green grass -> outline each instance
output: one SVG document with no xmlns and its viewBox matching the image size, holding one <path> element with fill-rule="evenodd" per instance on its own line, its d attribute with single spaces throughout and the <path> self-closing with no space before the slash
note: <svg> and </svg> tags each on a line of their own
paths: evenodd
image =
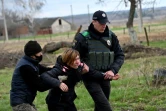
<svg viewBox="0 0 166 111">
<path fill-rule="evenodd" d="M 149 42 L 149 46 L 152 47 L 157 47 L 161 48 L 166 49 L 166 41 L 164 40 L 162 41 L 153 41 Z M 145 42 L 143 42 L 143 45 L 147 46 L 147 43 Z"/>
<path fill-rule="evenodd" d="M 59 36 L 66 36 L 67 38 L 68 34 L 70 36 L 76 33 L 75 31 L 69 31 L 71 32 L 66 32 L 54 34 L 49 35 L 51 34 L 40 35 L 32 36 L 17 38 L 19 37 L 15 38 L 9 38 L 10 41 L 15 40 L 30 40 L 43 39 L 48 39 L 52 40 L 50 39 L 55 38 Z M 2 42 L 5 40 L 0 40 Z"/>
<path fill-rule="evenodd" d="M 162 23 L 155 24 L 151 24 L 150 26 L 155 26 L 153 27 L 158 26 L 166 26 L 166 22 L 162 22 Z M 148 26 L 149 26 L 149 25 L 145 25 Z"/>
<path fill-rule="evenodd" d="M 10 85 L 11 77 L 13 70 L 14 69 L 10 69 L 6 68 L 7 69 L 0 70 L 0 111 L 11 111 L 11 109 L 9 104 L 9 102 L 10 104 L 9 99 Z"/>
<path fill-rule="evenodd" d="M 121 77 L 119 80 L 115 81 L 111 81 L 112 88 L 111 89 L 110 101 L 111 105 L 114 110 L 115 111 L 122 111 L 127 110 L 138 111 L 142 110 L 147 111 L 157 111 L 157 110 L 162 108 L 166 108 L 166 87 L 163 85 L 157 86 L 153 84 L 152 83 L 153 77 L 153 73 L 156 68 L 163 68 L 166 64 L 166 57 L 164 56 L 153 56 L 155 57 L 143 58 L 136 59 L 130 60 L 125 60 L 124 64 L 121 69 L 119 73 Z M 12 73 L 14 69 L 15 68 L 6 68 L 0 70 L 0 111 L 11 111 L 11 109 L 9 99 L 10 86 L 11 82 Z M 76 106 L 78 110 L 79 111 L 93 111 L 94 105 L 92 99 L 84 86 L 82 82 L 80 82 L 76 87 L 77 98 L 75 101 Z M 47 111 L 47 106 L 45 102 L 45 98 L 48 92 L 48 91 L 44 92 L 38 92 L 37 96 L 34 102 L 39 111 Z M 165 42 L 163 41 L 158 41 L 154 42 L 150 42 L 151 46 L 153 47 L 157 47 L 166 48 Z"/>
<path fill-rule="evenodd" d="M 165 28 L 166 26 L 166 21 L 161 22 L 148 24 L 143 24 L 143 27 L 149 27 L 149 25 L 152 33 L 155 29 L 155 32 L 159 32 Z M 118 33 L 124 33 L 124 28 L 126 33 L 127 31 L 128 30 L 126 26 L 118 26 L 114 27 L 116 26 L 112 27 L 112 25 L 109 25 L 109 27 L 113 32 L 117 34 Z M 139 33 L 139 29 L 138 25 L 135 25 L 133 26 L 135 31 L 138 33 L 136 34 L 142 34 L 140 33 L 144 34 L 143 28 L 141 33 L 140 31 Z"/>
<path fill-rule="evenodd" d="M 127 110 L 132 109 L 130 110 L 137 111 L 141 110 L 148 111 L 155 111 L 159 108 L 166 108 L 166 88 L 165 86 L 155 87 L 155 86 L 151 84 L 154 69 L 159 67 L 166 66 L 166 62 L 160 62 L 162 61 L 166 61 L 166 57 L 162 56 L 158 56 L 160 57 L 141 58 L 133 60 L 126 60 L 119 73 L 121 76 L 120 80 L 115 81 L 111 81 L 112 89 L 111 95 L 110 98 L 110 102 L 114 110 L 114 111 Z M 11 109 L 9 103 L 9 95 L 11 78 L 13 70 L 13 68 L 9 69 L 10 68 L 8 68 L 0 70 L 0 87 L 1 85 L 0 92 L 0 111 L 11 111 Z M 79 83 L 76 88 L 76 90 L 78 97 L 75 101 L 77 107 L 79 111 L 93 111 L 94 105 L 94 104 L 90 96 L 82 83 Z M 34 102 L 36 105 L 39 111 L 46 111 L 47 107 L 45 102 L 45 98 L 48 92 L 44 92 L 39 92 Z M 146 74 L 147 79 L 145 79 L 145 75 L 143 74 Z M 149 82 L 149 84 L 146 83 Z"/>
</svg>

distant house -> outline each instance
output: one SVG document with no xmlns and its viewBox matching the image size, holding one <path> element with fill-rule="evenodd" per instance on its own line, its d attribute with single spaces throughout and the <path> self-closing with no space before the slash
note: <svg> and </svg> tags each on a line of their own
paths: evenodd
<svg viewBox="0 0 166 111">
<path fill-rule="evenodd" d="M 10 31 L 10 32 L 13 37 L 27 36 L 29 33 L 29 27 L 26 25 L 21 25 L 16 27 L 14 27 L 16 28 Z"/>
<path fill-rule="evenodd" d="M 18 37 L 25 36 L 29 35 L 29 29 L 28 25 L 24 23 L 25 24 L 21 23 L 23 24 L 19 24 L 12 22 L 13 21 L 9 19 L 7 20 L 6 21 L 7 25 L 7 29 L 9 38 L 13 38 Z M 4 36 L 5 34 L 3 23 L 2 19 L 1 21 L 0 19 L 0 36 Z"/>
<path fill-rule="evenodd" d="M 54 34 L 62 32 L 66 32 L 71 30 L 71 24 L 65 20 L 61 18 L 48 18 L 44 20 L 43 25 L 42 23 L 38 32 L 36 33 L 41 35 L 42 34 Z"/>
</svg>

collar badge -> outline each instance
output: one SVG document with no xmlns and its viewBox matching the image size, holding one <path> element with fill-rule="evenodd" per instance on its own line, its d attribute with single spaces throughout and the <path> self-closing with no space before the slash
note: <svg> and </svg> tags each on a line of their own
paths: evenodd
<svg viewBox="0 0 166 111">
<path fill-rule="evenodd" d="M 107 40 L 107 43 L 110 47 L 111 45 L 111 44 L 110 40 Z"/>
</svg>

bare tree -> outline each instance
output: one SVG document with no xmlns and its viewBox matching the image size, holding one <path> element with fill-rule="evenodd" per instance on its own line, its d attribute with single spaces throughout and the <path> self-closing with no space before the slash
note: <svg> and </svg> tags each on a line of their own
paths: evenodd
<svg viewBox="0 0 166 111">
<path fill-rule="evenodd" d="M 13 22 L 18 23 L 20 23 L 20 21 L 25 21 L 23 22 L 27 23 L 31 30 L 33 30 L 34 26 L 34 17 L 37 12 L 40 11 L 40 10 L 44 5 L 46 1 L 44 0 L 10 0 L 10 5 L 13 5 L 14 8 L 7 9 L 6 7 L 6 9 L 4 12 L 4 15 L 8 15 L 6 14 L 7 12 L 6 10 L 9 10 L 7 11 L 11 13 L 8 13 L 9 16 L 7 17 L 10 17 L 8 18 L 15 17 L 11 19 L 13 19 Z M 7 5 L 9 1 L 8 1 L 4 1 L 4 5 L 5 3 L 6 2 L 6 6 Z M 2 1 L 4 0 L 2 0 L 0 0 Z"/>
<path fill-rule="evenodd" d="M 124 0 L 124 1 L 125 6 L 127 6 L 127 2 L 129 1 L 130 3 L 130 9 L 127 23 L 126 24 L 126 25 L 128 29 L 129 36 L 131 37 L 131 42 L 136 43 L 137 39 L 137 36 L 135 31 L 133 27 L 133 23 L 134 17 L 136 6 L 136 0 L 128 0 Z M 106 0 L 97 0 L 99 4 L 100 3 L 103 4 Z M 121 1 L 119 2 L 122 2 L 123 0 Z"/>
<path fill-rule="evenodd" d="M 5 35 L 5 40 L 8 41 L 8 33 L 7 29 L 6 20 L 4 8 L 4 0 L 1 0 L 2 10 L 1 8 L 2 12 L 2 15 L 4 23 Z"/>
<path fill-rule="evenodd" d="M 132 44 L 133 43 L 136 43 L 137 41 L 137 36 L 136 32 L 133 27 L 133 23 L 134 17 L 136 6 L 136 0 L 128 0 L 130 3 L 130 8 L 128 20 L 126 24 L 127 28 L 128 28 L 128 32 L 131 39 Z"/>
<path fill-rule="evenodd" d="M 27 10 L 22 13 L 22 14 L 24 22 L 28 25 L 29 28 L 31 33 L 34 34 L 34 25 L 35 27 L 34 21 L 34 17 L 36 13 L 40 11 L 40 9 L 44 6 L 45 2 L 45 0 L 25 0 L 27 1 L 23 0 L 15 0 L 15 2 L 17 5 L 21 5 L 23 7 L 19 7 L 23 9 L 21 10 Z"/>
<path fill-rule="evenodd" d="M 5 12 L 5 14 L 7 22 L 8 29 L 9 35 L 14 36 L 12 32 L 14 31 L 12 30 L 16 30 L 15 29 L 20 27 L 21 25 L 25 24 L 25 22 L 21 16 L 20 18 L 20 14 L 18 12 L 14 12 L 10 10 L 6 9 Z M 16 35 L 20 37 L 20 32 L 17 32 L 18 35 Z"/>
<path fill-rule="evenodd" d="M 136 43 L 138 39 L 137 40 L 137 36 L 136 32 L 133 27 L 134 14 L 135 14 L 136 7 L 138 0 L 128 0 L 124 0 L 125 7 L 126 5 L 127 7 L 127 2 L 129 1 L 130 3 L 130 9 L 127 23 L 126 24 L 127 29 L 128 27 L 128 32 L 131 39 L 132 44 L 133 43 Z M 105 0 L 96 0 L 99 2 L 103 4 L 104 1 L 107 1 Z M 140 4 L 141 2 L 143 0 L 140 0 Z M 154 2 L 157 0 L 152 1 Z"/>
</svg>

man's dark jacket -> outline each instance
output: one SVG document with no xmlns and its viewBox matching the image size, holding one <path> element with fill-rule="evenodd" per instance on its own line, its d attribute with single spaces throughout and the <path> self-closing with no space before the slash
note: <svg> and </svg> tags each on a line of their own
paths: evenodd
<svg viewBox="0 0 166 111">
<path fill-rule="evenodd" d="M 49 87 L 47 85 L 43 84 L 42 80 L 40 79 L 40 75 L 44 72 L 50 70 L 50 68 L 47 68 L 41 65 L 40 65 L 38 61 L 33 59 L 30 57 L 25 55 L 25 56 L 21 58 L 18 62 L 14 71 L 11 83 L 10 100 L 10 102 L 11 106 L 15 106 L 23 103 L 27 103 L 31 105 L 32 105 L 36 95 L 37 91 L 41 91 L 41 92 L 49 89 Z"/>
</svg>

